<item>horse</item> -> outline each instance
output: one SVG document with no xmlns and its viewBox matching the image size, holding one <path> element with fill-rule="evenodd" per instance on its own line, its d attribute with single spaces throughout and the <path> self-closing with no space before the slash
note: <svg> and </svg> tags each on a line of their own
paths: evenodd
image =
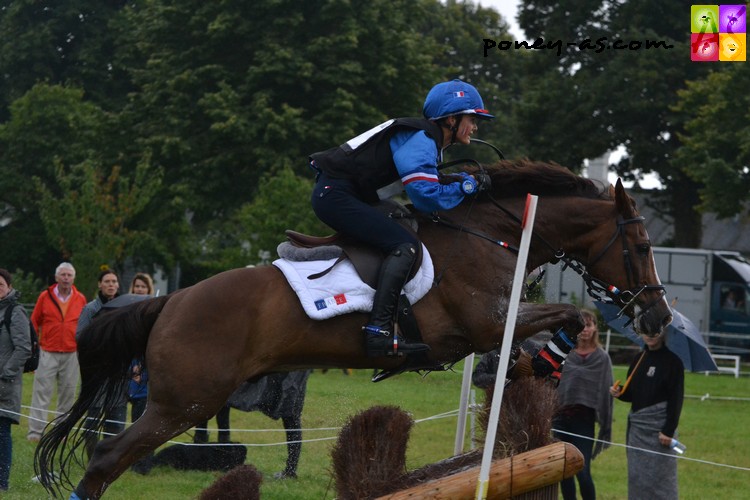
<svg viewBox="0 0 750 500">
<path fill-rule="evenodd" d="M 146 412 L 124 432 L 99 442 L 71 498 L 97 498 L 136 460 L 216 413 L 241 383 L 275 372 L 315 368 L 373 368 L 397 370 L 409 361 L 398 357 L 366 358 L 361 327 L 366 319 L 365 313 L 351 313 L 324 320 L 310 320 L 280 271 L 272 265 L 226 271 L 184 289 L 110 312 L 91 324 L 77 342 L 82 384 L 80 394 L 70 411 L 50 425 L 35 451 L 35 469 L 43 485 L 53 496 L 74 485 L 69 476 L 70 466 L 79 459 L 82 436 L 77 424 L 102 391 L 110 400 L 125 378 L 132 359 L 144 356 L 151 376 Z M 436 365 L 456 363 L 472 352 L 484 353 L 501 345 L 521 233 L 521 220 L 528 192 L 539 197 L 526 271 L 560 259 L 577 266 L 592 288 L 621 306 L 639 333 L 658 336 L 673 317 L 656 271 L 649 237 L 634 202 L 618 179 L 616 186 L 598 184 L 554 163 L 503 160 L 493 165 L 461 167 L 470 174 L 480 170 L 491 178 L 491 188 L 472 197 L 452 210 L 431 214 L 411 212 L 418 225 L 418 235 L 430 253 L 435 271 L 434 285 L 412 310 L 429 350 L 426 357 Z M 513 338 L 518 341 L 539 332 L 563 329 L 574 339 L 584 326 L 579 312 L 573 305 L 521 302 Z"/>
</svg>

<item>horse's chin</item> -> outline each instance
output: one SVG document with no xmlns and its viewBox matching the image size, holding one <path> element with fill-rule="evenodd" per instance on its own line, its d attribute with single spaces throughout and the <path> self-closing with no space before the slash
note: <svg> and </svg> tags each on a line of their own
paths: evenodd
<svg viewBox="0 0 750 500">
<path fill-rule="evenodd" d="M 649 337 L 656 337 L 662 334 L 667 326 L 671 323 L 672 319 L 671 311 L 660 315 L 654 307 L 645 311 L 637 311 L 634 323 L 634 328 L 637 334 L 641 335 L 645 335 Z"/>
</svg>

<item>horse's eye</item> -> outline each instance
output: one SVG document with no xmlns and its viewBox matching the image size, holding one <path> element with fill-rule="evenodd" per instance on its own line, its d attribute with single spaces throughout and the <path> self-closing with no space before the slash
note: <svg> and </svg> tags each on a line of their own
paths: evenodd
<svg viewBox="0 0 750 500">
<path fill-rule="evenodd" d="M 636 249 L 638 253 L 639 254 L 643 256 L 649 255 L 648 254 L 651 247 L 650 243 L 642 243 L 644 244 L 640 244 L 636 245 Z"/>
</svg>

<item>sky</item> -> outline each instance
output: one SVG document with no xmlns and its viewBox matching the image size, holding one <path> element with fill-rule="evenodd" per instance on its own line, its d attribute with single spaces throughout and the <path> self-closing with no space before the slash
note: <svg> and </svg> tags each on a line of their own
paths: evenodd
<svg viewBox="0 0 750 500">
<path fill-rule="evenodd" d="M 510 32 L 519 40 L 523 39 L 522 35 L 523 33 L 516 20 L 518 8 L 520 2 L 517 0 L 474 0 L 480 5 L 484 7 L 490 7 L 501 13 L 510 26 Z"/>
</svg>

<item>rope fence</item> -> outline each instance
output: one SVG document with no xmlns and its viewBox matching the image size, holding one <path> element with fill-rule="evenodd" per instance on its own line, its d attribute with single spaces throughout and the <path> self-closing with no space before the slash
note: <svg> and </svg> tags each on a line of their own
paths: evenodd
<svg viewBox="0 0 750 500">
<path fill-rule="evenodd" d="M 750 468 L 678 455 L 657 452 L 627 445 L 627 444 L 601 440 L 552 428 L 555 432 L 606 444 L 612 446 L 624 448 L 657 455 L 669 456 L 679 460 L 685 460 L 702 464 L 742 471 L 750 473 Z M 200 444 L 169 440 L 164 444 L 179 444 L 187 446 L 235 446 L 258 447 L 285 446 L 294 443 L 311 443 L 336 440 L 338 435 L 305 439 L 291 441 L 281 441 L 270 443 L 204 443 Z M 229 433 L 260 433 L 298 431 L 307 433 L 339 431 L 342 427 L 319 427 L 315 428 L 287 429 L 280 428 L 254 429 L 230 428 Z M 454 409 L 430 416 L 414 420 L 415 424 L 421 424 L 448 418 L 457 418 L 459 414 L 459 409 Z M 741 402 L 750 402 L 750 398 L 740 397 L 719 397 L 706 395 L 685 395 L 685 398 L 697 399 L 703 401 L 711 399 Z M 476 404 L 469 407 L 469 412 L 474 416 L 482 406 Z M 31 420 L 30 415 L 6 411 L 7 413 Z M 133 423 L 109 420 L 107 422 L 123 424 L 127 426 Z M 34 408 L 23 404 L 22 408 L 30 410 Z M 58 411 L 46 410 L 50 413 L 59 415 Z M 102 435 L 111 435 L 113 434 L 101 432 Z"/>
</svg>

